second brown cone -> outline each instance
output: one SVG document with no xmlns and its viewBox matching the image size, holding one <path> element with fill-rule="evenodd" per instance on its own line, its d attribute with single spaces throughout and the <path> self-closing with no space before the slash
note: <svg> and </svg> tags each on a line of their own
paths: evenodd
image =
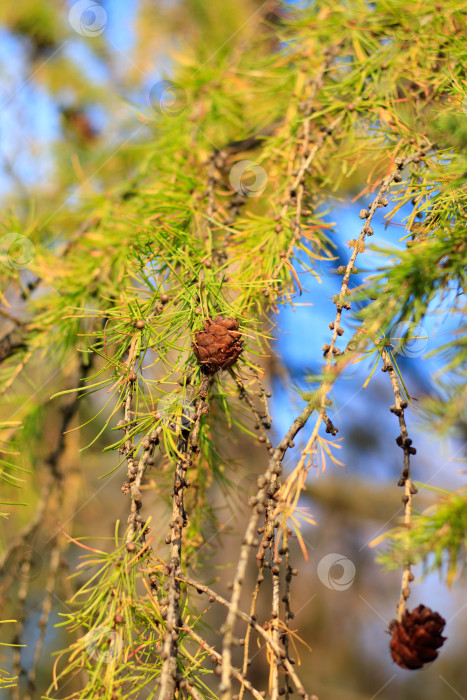
<svg viewBox="0 0 467 700">
<path fill-rule="evenodd" d="M 390 623 L 389 630 L 392 635 L 390 646 L 392 659 L 401 667 L 410 670 L 419 669 L 425 664 L 435 660 L 438 655 L 438 648 L 442 646 L 446 638 L 441 635 L 446 623 L 440 614 L 421 604 L 411 612 L 405 611 L 401 621 L 394 620 Z"/>
</svg>

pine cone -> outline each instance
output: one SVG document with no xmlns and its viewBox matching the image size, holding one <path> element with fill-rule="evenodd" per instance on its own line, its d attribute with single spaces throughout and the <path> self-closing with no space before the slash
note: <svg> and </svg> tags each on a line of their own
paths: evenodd
<svg viewBox="0 0 467 700">
<path fill-rule="evenodd" d="M 236 361 L 243 350 L 243 343 L 241 340 L 242 335 L 238 330 L 239 325 L 237 321 L 228 317 L 217 316 L 215 319 L 206 319 L 203 330 L 196 331 L 193 346 L 194 353 L 202 370 L 205 374 L 213 374 L 221 369 L 226 369 L 232 366 Z"/>
<path fill-rule="evenodd" d="M 421 604 L 411 612 L 405 610 L 401 623 L 393 619 L 389 626 L 389 631 L 392 635 L 390 646 L 392 659 L 402 668 L 412 670 L 420 668 L 426 663 L 433 661 L 438 655 L 437 649 L 442 646 L 446 638 L 441 635 L 446 623 L 440 614 Z"/>
</svg>

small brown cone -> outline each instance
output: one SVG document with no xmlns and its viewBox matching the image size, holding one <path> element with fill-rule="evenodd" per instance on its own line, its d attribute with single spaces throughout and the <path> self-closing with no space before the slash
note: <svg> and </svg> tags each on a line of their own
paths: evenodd
<svg viewBox="0 0 467 700">
<path fill-rule="evenodd" d="M 194 353 L 202 370 L 205 374 L 213 374 L 221 369 L 226 369 L 232 366 L 237 360 L 243 350 L 243 343 L 241 340 L 241 334 L 238 330 L 238 322 L 232 318 L 226 317 L 218 316 L 213 319 L 207 319 L 204 324 L 203 330 L 196 331 L 193 346 Z"/>
<path fill-rule="evenodd" d="M 390 647 L 392 659 L 402 668 L 412 670 L 419 669 L 425 664 L 435 660 L 438 655 L 438 648 L 442 646 L 446 638 L 441 635 L 446 623 L 440 614 L 421 604 L 411 612 L 405 610 L 401 622 L 393 619 L 388 628 L 392 636 Z"/>
</svg>

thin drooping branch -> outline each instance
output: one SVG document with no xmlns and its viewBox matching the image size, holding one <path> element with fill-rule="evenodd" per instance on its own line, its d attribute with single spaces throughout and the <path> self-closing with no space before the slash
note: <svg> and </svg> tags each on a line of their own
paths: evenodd
<svg viewBox="0 0 467 700">
<path fill-rule="evenodd" d="M 124 417 L 116 426 L 125 431 L 126 439 L 120 450 L 127 458 L 127 479 L 122 486 L 122 493 L 131 495 L 131 502 L 126 541 L 128 547 L 135 538 L 135 534 L 144 536 L 145 531 L 144 524 L 140 515 L 140 511 L 142 507 L 141 485 L 146 469 L 154 463 L 154 451 L 159 442 L 163 427 L 159 425 L 143 438 L 141 443 L 143 450 L 141 458 L 136 459 L 136 447 L 131 440 L 132 402 L 138 377 L 135 370 L 138 352 L 138 338 L 136 334 L 130 348 L 127 369 L 128 373 L 125 379 L 127 383 L 126 392 L 123 404 L 124 408 Z M 147 315 L 146 320 L 138 319 L 135 323 L 136 331 L 142 331 L 150 319 L 162 312 L 163 305 L 156 304 Z M 134 549 L 130 545 L 129 552 Z"/>
<path fill-rule="evenodd" d="M 171 554 L 169 562 L 165 569 L 168 580 L 167 604 L 165 633 L 161 655 L 163 662 L 159 685 L 159 700 L 171 700 L 175 695 L 175 691 L 179 682 L 177 675 L 177 664 L 179 631 L 183 623 L 180 611 L 180 580 L 182 561 L 182 544 L 183 530 L 188 524 L 184 503 L 184 491 L 187 485 L 186 475 L 191 463 L 190 454 L 197 450 L 197 439 L 199 432 L 199 423 L 209 408 L 206 401 L 210 379 L 206 377 L 201 384 L 195 419 L 191 414 L 190 404 L 194 401 L 195 387 L 189 383 L 187 389 L 187 404 L 184 408 L 182 415 L 182 425 L 177 446 L 178 458 L 175 465 L 174 482 L 172 498 L 172 518 L 170 522 L 171 536 L 170 534 Z"/>
<path fill-rule="evenodd" d="M 270 487 L 276 483 L 277 478 L 282 472 L 282 460 L 288 448 L 293 444 L 293 440 L 299 431 L 305 424 L 314 409 L 313 404 L 308 404 L 302 412 L 300 416 L 296 418 L 283 439 L 274 450 L 267 469 L 262 480 L 260 481 L 257 494 L 251 501 L 253 509 L 244 537 L 232 586 L 232 595 L 225 624 L 223 626 L 223 648 L 222 687 L 223 697 L 228 698 L 230 685 L 227 681 L 227 672 L 230 680 L 231 656 L 231 649 L 234 626 L 237 616 L 243 617 L 238 610 L 241 592 L 249 557 L 249 553 L 255 542 L 255 533 L 260 516 L 265 513 Z"/>
<path fill-rule="evenodd" d="M 272 619 L 271 623 L 273 639 L 276 645 L 280 645 L 280 637 L 278 623 L 280 616 L 280 565 L 282 562 L 282 558 L 276 554 L 274 519 L 275 503 L 272 497 L 268 501 L 267 514 L 267 528 L 269 531 L 269 542 L 271 561 L 272 587 Z M 277 700 L 279 692 L 279 660 L 275 655 L 273 665 L 270 691 L 272 700 Z"/>
<path fill-rule="evenodd" d="M 256 606 L 262 582 L 264 581 L 264 551 L 262 547 L 257 555 L 257 560 L 259 560 L 259 567 L 254 591 L 252 597 L 249 614 L 252 619 L 255 614 Z M 249 624 L 245 633 L 244 644 L 244 649 L 242 673 L 245 676 L 247 672 L 249 663 L 249 647 L 252 628 Z M 245 690 L 245 686 L 240 687 L 239 700 L 242 700 Z M 258 528 L 258 534 L 265 529 Z"/>
<path fill-rule="evenodd" d="M 396 169 L 391 172 L 383 181 L 375 198 L 367 210 L 361 210 L 360 216 L 365 222 L 359 235 L 358 239 L 349 242 L 353 250 L 344 272 L 339 295 L 335 300 L 336 310 L 335 320 L 329 325 L 333 333 L 329 344 L 323 347 L 324 355 L 327 359 L 325 371 L 329 372 L 333 365 L 333 356 L 341 354 L 336 345 L 337 339 L 343 332 L 341 325 L 342 313 L 344 309 L 349 310 L 351 306 L 350 302 L 345 298 L 350 294 L 349 285 L 351 275 L 358 253 L 364 251 L 366 238 L 374 233 L 371 227 L 372 220 L 378 208 L 387 206 L 388 202 L 386 196 L 393 182 L 400 182 L 402 178 L 401 171 L 414 161 L 419 161 L 421 156 L 425 156 L 426 150 L 416 152 L 407 158 L 398 160 Z M 326 381 L 322 383 L 321 402 L 321 415 L 324 415 L 326 397 L 329 389 L 331 383 Z"/>
<path fill-rule="evenodd" d="M 404 495 L 402 499 L 404 506 L 404 526 L 407 530 L 407 536 L 411 527 L 412 497 L 417 491 L 411 479 L 410 456 L 416 454 L 416 450 L 412 445 L 412 441 L 408 436 L 404 410 L 408 407 L 407 401 L 403 398 L 396 373 L 390 354 L 387 350 L 382 350 L 383 365 L 382 371 L 388 373 L 394 394 L 395 404 L 390 407 L 391 412 L 398 416 L 401 432 L 396 441 L 403 451 L 404 464 L 398 486 L 404 486 Z M 398 622 L 401 622 L 410 592 L 409 583 L 414 579 L 411 569 L 410 552 L 408 552 L 404 563 L 401 584 L 401 593 L 396 609 Z"/>
<path fill-rule="evenodd" d="M 257 429 L 260 435 L 259 440 L 264 443 L 269 451 L 272 447 L 269 437 L 268 431 L 271 426 L 271 420 L 268 411 L 267 401 L 264 401 L 265 406 L 265 410 L 261 411 L 257 408 L 244 383 L 235 373 L 231 368 L 229 372 L 236 384 L 240 399 L 244 401 L 250 409 L 256 420 L 255 428 Z M 260 384 L 260 395 L 263 399 L 266 395 Z"/>
<path fill-rule="evenodd" d="M 226 620 L 221 629 L 223 636 L 222 670 L 221 683 L 219 689 L 222 694 L 223 700 L 227 700 L 230 696 L 232 660 L 232 654 L 231 649 L 233 641 L 234 631 L 234 626 L 238 616 L 242 617 L 239 613 L 239 603 L 244 579 L 247 567 L 250 549 L 254 544 L 256 527 L 260 516 L 265 510 L 264 504 L 267 500 L 266 485 L 259 490 L 253 505 L 253 511 L 248 524 L 240 551 L 239 558 L 235 575 L 232 586 L 232 594 L 230 603 Z M 272 473 L 266 472 L 266 478 L 269 484 Z"/>
<path fill-rule="evenodd" d="M 296 687 L 298 695 L 308 700 L 311 700 L 305 691 L 302 684 L 295 671 L 293 666 L 285 656 L 284 649 L 264 630 L 262 626 L 257 623 L 256 619 L 243 611 L 237 606 L 234 613 L 236 618 L 238 617 L 248 623 L 258 634 L 281 660 L 282 665 L 289 674 Z M 212 600 L 217 602 L 225 607 L 232 612 L 232 604 L 209 587 L 204 585 L 185 575 L 181 575 L 180 580 L 202 592 L 209 596 Z"/>
<path fill-rule="evenodd" d="M 181 571 L 182 549 L 182 532 L 187 523 L 183 500 L 183 494 L 187 471 L 190 464 L 190 459 L 187 453 L 188 443 L 188 435 L 178 442 L 178 448 L 180 456 L 176 464 L 174 480 L 172 519 L 170 524 L 171 530 L 171 555 L 169 563 L 165 570 L 168 580 L 168 601 L 164 641 L 161 656 L 163 663 L 160 680 L 159 700 L 168 700 L 175 696 L 175 690 L 177 683 L 177 658 L 179 629 L 183 624 L 180 614 L 180 585 L 179 578 Z"/>
<path fill-rule="evenodd" d="M 344 271 L 340 293 L 333 298 L 336 308 L 335 320 L 329 324 L 332 334 L 330 342 L 322 347 L 326 362 L 323 374 L 323 379 L 315 395 L 307 406 L 312 409 L 317 408 L 318 416 L 309 439 L 296 468 L 287 481 L 285 496 L 289 493 L 295 481 L 303 480 L 307 458 L 313 452 L 321 423 L 325 422 L 327 431 L 336 434 L 337 429 L 331 422 L 327 415 L 326 408 L 327 397 L 336 380 L 354 356 L 354 352 L 346 352 L 337 362 L 333 362 L 334 358 L 343 355 L 336 345 L 338 339 L 344 332 L 341 323 L 343 310 L 351 310 L 351 304 L 347 297 L 351 294 L 349 284 L 352 270 L 359 252 L 363 252 L 365 248 L 365 238 L 374 234 L 371 226 L 372 220 L 378 208 L 387 206 L 388 202 L 386 196 L 392 184 L 400 182 L 402 178 L 401 171 L 413 162 L 419 162 L 429 148 L 429 146 L 403 159 L 399 158 L 396 162 L 397 167 L 383 180 L 373 201 L 368 209 L 360 211 L 360 216 L 365 222 L 357 239 L 348 242 L 354 248 Z"/>
<path fill-rule="evenodd" d="M 140 515 L 140 511 L 142 507 L 141 488 L 142 479 L 147 468 L 153 461 L 154 450 L 159 441 L 159 437 L 162 431 L 162 425 L 152 430 L 148 437 L 143 438 L 142 444 L 143 448 L 143 454 L 139 460 L 129 459 L 127 472 L 129 488 L 132 497 L 128 522 L 127 536 L 126 538 L 127 544 L 133 541 L 136 532 L 139 535 L 143 532 L 144 524 Z"/>
<path fill-rule="evenodd" d="M 289 624 L 293 616 L 290 605 L 291 597 L 291 591 L 292 569 L 290 557 L 290 551 L 288 541 L 289 534 L 293 534 L 286 527 L 283 532 L 283 545 L 282 549 L 285 554 L 286 571 L 285 582 L 285 590 L 283 598 L 285 607 L 285 615 L 284 619 L 286 630 L 288 630 Z M 282 636 L 282 641 L 288 659 L 289 657 L 289 638 L 286 631 Z M 285 691 L 285 699 L 288 700 L 289 696 L 289 689 L 288 684 L 286 684 Z"/>
<path fill-rule="evenodd" d="M 182 630 L 190 636 L 206 651 L 211 655 L 211 658 L 220 664 L 222 660 L 222 656 L 188 625 L 184 625 Z M 264 696 L 257 691 L 245 677 L 245 672 L 241 673 L 237 670 L 233 668 L 232 673 L 233 677 L 242 685 L 242 689 L 246 688 L 257 700 L 264 700 Z"/>
<path fill-rule="evenodd" d="M 306 187 L 306 174 L 311 174 L 311 165 L 316 155 L 322 148 L 328 136 L 332 134 L 342 117 L 335 118 L 320 134 L 313 145 L 311 141 L 311 128 L 315 104 L 316 96 L 323 83 L 327 72 L 331 66 L 337 51 L 338 47 L 330 47 L 325 52 L 325 57 L 316 75 L 309 79 L 310 83 L 310 89 L 306 98 L 299 106 L 303 115 L 301 130 L 295 142 L 294 149 L 289 160 L 292 178 L 287 190 L 288 197 L 283 204 L 280 213 L 276 216 L 278 223 L 276 230 L 279 234 L 282 230 L 282 221 L 285 221 L 290 206 L 294 206 L 294 217 L 291 223 L 293 234 L 286 249 L 281 255 L 281 259 L 272 272 L 272 281 L 266 284 L 266 294 L 269 295 L 269 288 L 273 286 L 283 267 L 292 265 L 290 261 L 298 240 L 302 240 L 302 220 L 304 213 L 304 199 L 308 193 Z"/>
<path fill-rule="evenodd" d="M 272 276 L 273 280 L 277 279 L 282 269 L 288 264 L 290 265 L 290 260 L 298 241 L 302 239 L 301 223 L 304 212 L 304 196 L 306 195 L 305 184 L 305 173 L 310 173 L 310 167 L 316 155 L 324 145 L 327 138 L 332 133 L 339 122 L 340 118 L 334 119 L 327 129 L 317 139 L 316 143 L 310 148 L 309 141 L 309 137 L 310 115 L 306 120 L 304 126 L 305 135 L 303 140 L 301 161 L 297 169 L 297 173 L 289 188 L 289 193 L 290 201 L 295 202 L 295 217 L 292 223 L 295 234 L 291 239 L 286 249 L 281 256 L 281 259 L 273 271 Z M 279 219 L 283 219 L 286 215 L 289 207 L 288 203 L 283 205 L 280 214 Z M 328 67 L 327 61 L 320 72 L 319 80 L 321 81 L 324 74 Z"/>
</svg>

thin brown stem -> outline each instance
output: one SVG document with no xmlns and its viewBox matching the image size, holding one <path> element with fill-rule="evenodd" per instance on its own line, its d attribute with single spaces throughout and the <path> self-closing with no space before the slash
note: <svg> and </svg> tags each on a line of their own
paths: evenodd
<svg viewBox="0 0 467 700">
<path fill-rule="evenodd" d="M 139 514 L 142 507 L 141 488 L 142 479 L 154 452 L 155 447 L 159 441 L 159 436 L 162 431 L 162 427 L 158 426 L 155 430 L 151 431 L 150 436 L 143 439 L 143 454 L 139 460 L 131 460 L 131 467 L 129 459 L 128 476 L 132 500 L 130 508 L 130 514 L 128 520 L 128 527 L 126 540 L 128 544 L 134 539 L 136 532 L 139 536 L 143 531 L 143 525 L 141 517 Z"/>
<path fill-rule="evenodd" d="M 278 624 L 277 624 L 280 617 L 280 558 L 276 556 L 274 542 L 274 530 L 272 534 L 273 538 L 271 545 L 271 552 L 272 564 L 271 568 L 272 578 L 272 634 L 274 642 L 278 647 L 280 644 L 280 636 Z M 271 685 L 270 691 L 272 700 L 277 700 L 279 692 L 279 659 L 275 655 L 273 663 Z M 274 502 L 268 506 L 268 512 L 273 518 L 274 506 Z"/>
<path fill-rule="evenodd" d="M 309 700 L 309 696 L 306 693 L 301 682 L 296 673 L 292 664 L 284 656 L 284 651 L 274 640 L 253 617 L 239 609 L 238 604 L 234 611 L 235 617 L 242 619 L 254 628 L 276 655 L 282 660 L 281 662 L 285 669 L 289 674 L 296 687 L 299 696 Z M 180 580 L 202 592 L 231 611 L 233 610 L 232 603 L 227 600 L 205 585 L 200 583 L 185 575 L 181 575 Z"/>
<path fill-rule="evenodd" d="M 390 407 L 391 412 L 398 416 L 401 433 L 397 440 L 397 444 L 402 448 L 404 456 L 404 465 L 399 483 L 404 489 L 403 503 L 404 507 L 404 525 L 407 530 L 407 536 L 411 526 L 412 504 L 412 496 L 417 491 L 411 480 L 410 456 L 416 454 L 416 450 L 412 445 L 412 441 L 408 436 L 404 412 L 408 405 L 401 393 L 397 375 L 392 362 L 390 354 L 387 350 L 382 350 L 383 371 L 388 373 L 395 397 L 395 404 Z M 414 579 L 411 570 L 410 553 L 407 547 L 407 556 L 403 568 L 400 597 L 396 608 L 398 621 L 401 622 L 406 606 L 406 602 L 410 594 L 409 583 Z"/>
<path fill-rule="evenodd" d="M 190 636 L 206 651 L 214 658 L 219 665 L 222 660 L 222 656 L 189 626 L 185 625 L 182 629 Z M 235 679 L 238 680 L 242 687 L 241 692 L 245 688 L 258 700 L 263 700 L 263 695 L 260 694 L 245 677 L 245 669 L 242 674 L 236 669 L 232 669 L 232 674 Z"/>
<path fill-rule="evenodd" d="M 184 491 L 187 485 L 186 476 L 191 463 L 190 452 L 196 451 L 199 426 L 202 417 L 208 409 L 208 405 L 205 401 L 209 384 L 209 378 L 204 378 L 201 385 L 196 410 L 196 417 L 193 423 L 186 407 L 182 417 L 182 425 L 184 418 L 189 428 L 181 429 L 177 450 L 179 456 L 175 466 L 174 483 L 172 498 L 172 519 L 170 523 L 171 533 L 170 537 L 171 553 L 169 564 L 165 567 L 165 572 L 168 578 L 168 599 L 165 634 L 161 656 L 163 663 L 160 679 L 159 694 L 159 700 L 170 700 L 174 697 L 178 682 L 177 675 L 177 663 L 179 630 L 183 624 L 180 611 L 180 581 L 182 561 L 182 542 L 183 528 L 187 526 L 187 517 L 184 505 Z M 187 395 L 193 400 L 194 394 L 194 389 L 193 385 L 188 385 Z M 192 433 L 195 437 L 191 441 Z"/>
<path fill-rule="evenodd" d="M 271 425 L 271 420 L 267 408 L 267 404 L 265 401 L 266 411 L 259 411 L 240 377 L 238 377 L 231 368 L 229 371 L 237 386 L 239 396 L 248 406 L 255 417 L 256 421 L 256 427 L 260 435 L 260 441 L 264 443 L 269 451 L 272 447 L 269 437 L 268 431 Z"/>
<path fill-rule="evenodd" d="M 361 217 L 366 219 L 358 238 L 351 242 L 353 250 L 344 272 L 340 293 L 335 297 L 336 313 L 334 321 L 330 324 L 330 328 L 333 332 L 330 343 L 323 346 L 324 355 L 326 359 L 324 370 L 324 378 L 314 397 L 305 409 L 311 415 L 315 407 L 319 411 L 313 430 L 296 468 L 289 478 L 285 488 L 284 498 L 289 495 L 294 483 L 302 484 L 307 470 L 306 464 L 308 456 L 314 451 L 320 425 L 326 422 L 328 431 L 336 434 L 337 430 L 330 422 L 326 412 L 326 403 L 328 395 L 337 378 L 350 361 L 353 354 L 344 356 L 341 361 L 334 363 L 333 358 L 342 354 L 336 346 L 337 339 L 343 332 L 341 325 L 342 313 L 344 309 L 350 309 L 351 305 L 347 298 L 350 293 L 349 284 L 352 269 L 356 260 L 358 253 L 363 251 L 365 238 L 373 233 L 370 225 L 377 209 L 387 205 L 386 195 L 393 183 L 400 181 L 400 171 L 406 167 L 415 160 L 419 160 L 426 150 L 426 148 L 400 160 L 396 169 L 385 178 L 379 188 L 377 195 L 367 210 L 361 211 Z"/>
<path fill-rule="evenodd" d="M 191 461 L 186 453 L 187 447 L 187 439 L 179 443 L 178 448 L 180 456 L 175 468 L 173 498 L 172 503 L 171 538 L 171 552 L 170 561 L 165 570 L 168 577 L 168 601 L 164 641 L 161 656 L 163 660 L 163 665 L 161 673 L 159 697 L 160 700 L 171 700 L 175 695 L 179 629 L 182 624 L 180 613 L 180 582 L 182 551 L 182 532 L 187 523 L 183 500 L 183 493 L 186 482 L 186 474 Z"/>
<path fill-rule="evenodd" d="M 260 565 L 250 607 L 249 614 L 251 618 L 255 614 L 256 606 L 261 585 L 264 580 L 263 570 L 264 556 L 263 553 L 260 561 Z M 244 650 L 242 672 L 245 677 L 248 668 L 249 654 L 249 646 L 252 628 L 249 624 L 245 633 Z M 240 689 L 239 700 L 242 700 L 245 689 L 243 685 Z"/>
</svg>

